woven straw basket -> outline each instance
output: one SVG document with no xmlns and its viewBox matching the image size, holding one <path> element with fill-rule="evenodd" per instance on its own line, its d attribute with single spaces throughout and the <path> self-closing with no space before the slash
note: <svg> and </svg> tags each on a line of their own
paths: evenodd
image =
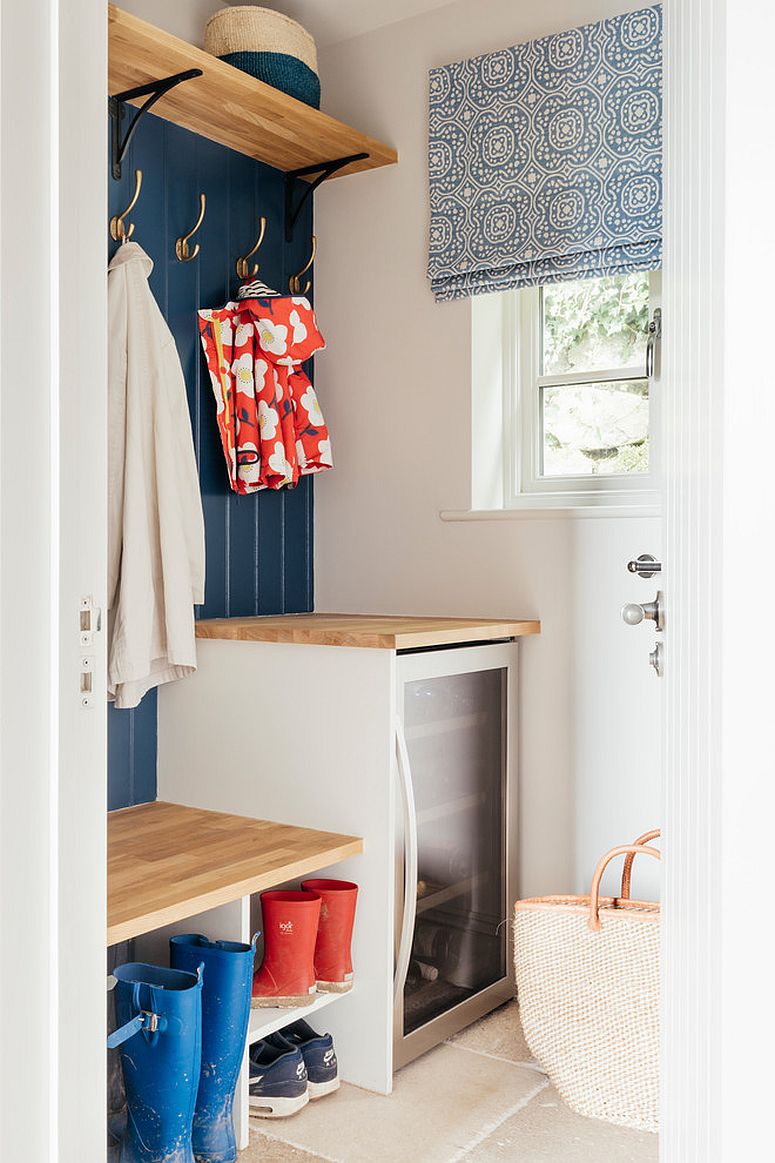
<svg viewBox="0 0 775 1163">
<path fill-rule="evenodd" d="M 659 904 L 630 900 L 631 869 L 635 855 L 646 854 L 659 859 L 659 850 L 645 845 L 660 834 L 652 830 L 630 845 L 614 848 L 598 862 L 589 896 L 545 897 L 518 901 L 515 907 L 515 964 L 520 1014 L 527 1044 L 567 1104 L 579 1114 L 642 1130 L 658 1132 L 659 992 Z M 620 854 L 626 857 L 620 898 L 599 897 L 601 878 L 609 862 Z"/>
<path fill-rule="evenodd" d="M 320 94 L 316 46 L 313 37 L 297 22 L 274 10 L 253 5 L 241 5 L 221 9 L 210 18 L 205 26 L 204 47 L 208 52 L 315 107 L 320 107 Z"/>
</svg>

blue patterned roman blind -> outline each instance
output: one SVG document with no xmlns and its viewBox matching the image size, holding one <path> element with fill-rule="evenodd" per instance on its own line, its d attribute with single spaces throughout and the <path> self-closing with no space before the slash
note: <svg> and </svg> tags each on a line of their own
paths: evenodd
<svg viewBox="0 0 775 1163">
<path fill-rule="evenodd" d="M 662 6 L 655 6 L 431 71 L 429 133 L 430 219 L 429 278 L 438 301 L 511 288 L 657 268 L 661 265 L 662 189 L 661 81 L 662 63 Z"/>
</svg>

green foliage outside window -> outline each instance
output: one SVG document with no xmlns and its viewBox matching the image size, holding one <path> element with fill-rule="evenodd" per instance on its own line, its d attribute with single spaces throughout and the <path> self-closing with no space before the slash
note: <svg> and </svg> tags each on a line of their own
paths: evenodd
<svg viewBox="0 0 775 1163">
<path fill-rule="evenodd" d="M 649 273 L 642 272 L 632 275 L 607 277 L 553 285 L 543 289 L 543 374 L 549 375 L 637 366 L 643 363 L 649 318 Z"/>
<path fill-rule="evenodd" d="M 612 371 L 644 366 L 649 314 L 649 277 L 647 272 L 551 285 L 542 289 L 542 374 L 571 376 L 575 373 Z M 592 383 L 543 388 L 544 472 L 548 475 L 618 475 L 648 471 L 649 453 L 648 426 L 648 382 L 645 378 L 628 380 L 616 375 Z"/>
</svg>

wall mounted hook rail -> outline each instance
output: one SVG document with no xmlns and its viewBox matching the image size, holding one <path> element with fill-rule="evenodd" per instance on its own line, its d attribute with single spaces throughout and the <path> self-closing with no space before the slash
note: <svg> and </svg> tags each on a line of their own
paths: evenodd
<svg viewBox="0 0 775 1163">
<path fill-rule="evenodd" d="M 125 219 L 135 206 L 141 190 L 143 177 L 141 169 L 135 169 L 135 189 L 130 202 L 124 211 L 120 214 L 113 216 L 110 221 L 110 233 L 113 240 L 125 243 L 130 239 L 134 231 L 134 223 L 129 224 L 128 229 L 125 223 Z"/>
<path fill-rule="evenodd" d="M 112 175 L 115 180 L 121 179 L 122 165 L 126 152 L 140 120 L 161 97 L 178 84 L 203 74 L 201 69 L 195 68 L 174 75 L 144 84 L 111 96 L 108 100 L 111 129 L 111 145 Z M 121 126 L 125 110 L 125 103 L 143 96 L 148 96 L 136 113 L 122 139 Z"/>
<path fill-rule="evenodd" d="M 262 244 L 265 235 L 267 222 L 263 215 L 260 219 L 260 227 L 258 239 L 250 251 L 245 255 L 238 258 L 235 267 L 238 277 L 243 280 L 256 276 L 259 270 L 259 264 L 253 264 L 252 271 L 248 260 L 256 253 Z"/>
<path fill-rule="evenodd" d="M 195 224 L 190 231 L 186 234 L 177 238 L 176 243 L 176 255 L 179 261 L 186 262 L 196 258 L 200 250 L 200 246 L 197 242 L 191 251 L 189 247 L 189 241 L 194 234 L 198 231 L 204 219 L 206 207 L 206 195 L 202 192 L 200 195 L 200 208 L 199 215 Z"/>
<path fill-rule="evenodd" d="M 293 237 L 294 227 L 305 204 L 320 184 L 339 170 L 352 163 L 366 159 L 370 154 L 362 152 L 353 155 L 289 171 L 285 175 L 285 223 L 286 241 L 290 242 Z M 296 198 L 296 189 L 300 183 L 303 187 L 300 197 Z M 315 176 L 313 181 L 303 180 Z"/>
<path fill-rule="evenodd" d="M 312 235 L 312 245 L 310 258 L 304 267 L 296 274 L 291 276 L 289 280 L 289 289 L 292 295 L 306 295 L 310 289 L 311 285 L 310 280 L 307 280 L 304 288 L 301 287 L 301 279 L 311 267 L 314 262 L 316 254 L 316 236 Z"/>
</svg>

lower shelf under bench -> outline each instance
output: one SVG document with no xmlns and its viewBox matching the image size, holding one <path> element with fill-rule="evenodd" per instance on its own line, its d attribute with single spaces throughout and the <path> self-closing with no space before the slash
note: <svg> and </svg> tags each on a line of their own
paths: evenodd
<svg viewBox="0 0 775 1163">
<path fill-rule="evenodd" d="M 309 1005 L 293 1008 L 265 1007 L 252 1009 L 247 1040 L 249 1046 L 300 1019 L 311 1021 L 318 1012 L 331 1004 L 347 996 L 347 994 L 320 992 Z"/>
</svg>

